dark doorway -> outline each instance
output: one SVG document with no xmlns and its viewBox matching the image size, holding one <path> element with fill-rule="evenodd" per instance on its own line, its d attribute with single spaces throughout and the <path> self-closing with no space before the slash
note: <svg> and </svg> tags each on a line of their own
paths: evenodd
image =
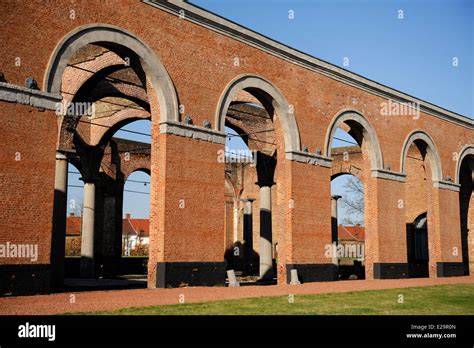
<svg viewBox="0 0 474 348">
<path fill-rule="evenodd" d="M 428 260 L 429 262 L 428 242 L 427 213 L 423 213 L 415 219 L 415 221 L 407 226 L 407 244 L 408 252 L 409 274 L 410 278 L 416 278 L 429 277 L 429 269 Z"/>
</svg>

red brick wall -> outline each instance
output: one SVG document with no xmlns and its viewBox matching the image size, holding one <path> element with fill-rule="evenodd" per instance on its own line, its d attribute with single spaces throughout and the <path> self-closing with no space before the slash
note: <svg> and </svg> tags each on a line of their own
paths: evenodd
<svg viewBox="0 0 474 348">
<path fill-rule="evenodd" d="M 31 107 L 10 103 L 1 103 L 0 130 L 0 245 L 8 242 L 18 244 L 38 244 L 38 264 L 48 264 L 50 260 L 50 253 L 55 170 L 55 146 L 57 131 L 57 118 L 54 112 L 47 111 L 43 112 Z M 26 264 L 33 263 L 28 259 L 22 259 L 0 258 L 0 264 Z"/>
<path fill-rule="evenodd" d="M 186 108 L 186 112 L 192 115 L 197 125 L 214 115 L 218 101 L 227 83 L 239 74 L 250 72 L 264 76 L 280 89 L 294 107 L 303 144 L 307 144 L 312 151 L 317 147 L 324 148 L 324 138 L 330 122 L 336 113 L 344 107 L 354 107 L 367 117 L 378 135 L 385 162 L 390 163 L 393 170 L 398 170 L 403 141 L 412 129 L 419 128 L 430 134 L 440 149 L 444 175 L 454 176 L 455 166 L 452 153 L 460 150 L 462 144 L 468 143 L 472 136 L 469 130 L 423 113 L 418 121 L 409 116 L 380 116 L 381 104 L 385 99 L 287 62 L 240 42 L 139 2 L 124 1 L 122 5 L 111 5 L 106 2 L 82 2 L 75 4 L 59 1 L 45 5 L 41 2 L 11 1 L 0 4 L 3 13 L 9 13 L 9 21 L 2 33 L 3 37 L 12 39 L 5 40 L 4 53 L 0 61 L 5 77 L 10 83 L 22 84 L 27 76 L 35 76 L 41 87 L 46 67 L 56 44 L 69 32 L 79 26 L 91 23 L 109 23 L 129 30 L 153 48 L 168 71 L 177 89 L 180 101 Z M 14 64 L 16 56 L 22 58 L 22 65 L 18 68 Z M 70 21 L 68 12 L 75 9 L 76 19 Z M 240 57 L 240 66 L 236 67 L 232 64 L 235 56 Z M 41 35 L 31 30 L 33 25 L 43 29 Z M 456 134 L 456 137 L 446 137 L 446 134 Z M 129 18 L 142 18 L 138 22 Z M 356 104 L 352 104 L 352 98 L 356 98 Z"/>
<path fill-rule="evenodd" d="M 224 163 L 217 163 L 217 155 L 220 145 L 178 136 L 153 133 L 152 148 L 152 173 L 150 225 L 150 248 L 149 261 L 150 269 L 155 266 L 157 262 L 176 262 L 199 261 L 222 262 L 224 258 L 225 244 L 224 220 L 225 216 L 224 175 Z"/>
</svg>

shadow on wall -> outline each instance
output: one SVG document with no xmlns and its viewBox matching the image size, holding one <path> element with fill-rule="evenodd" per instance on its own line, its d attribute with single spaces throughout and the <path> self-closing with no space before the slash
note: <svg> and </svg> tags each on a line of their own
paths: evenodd
<svg viewBox="0 0 474 348">
<path fill-rule="evenodd" d="M 137 275 L 140 274 L 145 275 L 147 274 L 148 258 L 147 256 L 133 256 L 131 257 L 122 257 L 120 260 L 120 264 L 118 268 L 119 272 L 116 274 L 103 274 L 100 270 L 100 264 L 97 274 L 98 277 L 113 277 L 121 275 L 133 274 Z M 65 278 L 76 278 L 80 277 L 80 261 L 81 257 L 65 257 Z"/>
<path fill-rule="evenodd" d="M 240 242 L 235 242 L 233 246 L 227 249 L 224 256 L 227 265 L 226 268 L 228 270 L 233 270 L 237 272 L 241 272 L 245 275 L 259 275 L 259 254 L 252 250 L 250 257 L 245 254 L 244 244 Z"/>
</svg>

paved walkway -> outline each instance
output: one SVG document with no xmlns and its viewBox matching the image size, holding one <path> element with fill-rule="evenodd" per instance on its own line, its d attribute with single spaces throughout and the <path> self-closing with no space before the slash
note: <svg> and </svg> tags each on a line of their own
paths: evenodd
<svg viewBox="0 0 474 348">
<path fill-rule="evenodd" d="M 131 307 L 138 307 L 171 304 L 178 304 L 183 297 L 186 303 L 268 296 L 278 296 L 292 294 L 312 294 L 369 290 L 374 290 L 420 286 L 427 286 L 445 284 L 474 284 L 474 277 L 459 277 L 427 279 L 381 280 L 360 280 L 310 283 L 298 285 L 249 286 L 235 288 L 217 287 L 198 287 L 167 289 L 146 289 L 126 290 L 98 291 L 17 297 L 0 298 L 0 315 L 42 315 L 57 314 L 69 312 L 84 312 L 110 310 Z"/>
</svg>

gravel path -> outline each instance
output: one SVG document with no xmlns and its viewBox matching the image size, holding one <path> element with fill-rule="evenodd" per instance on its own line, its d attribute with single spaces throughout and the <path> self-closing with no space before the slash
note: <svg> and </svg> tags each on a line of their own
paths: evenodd
<svg viewBox="0 0 474 348">
<path fill-rule="evenodd" d="M 69 312 L 85 312 L 111 310 L 124 308 L 172 304 L 177 304 L 184 299 L 185 303 L 269 296 L 278 296 L 292 294 L 312 294 L 369 290 L 374 290 L 420 286 L 427 286 L 445 284 L 474 284 L 474 276 L 467 277 L 438 278 L 430 279 L 378 280 L 360 280 L 310 283 L 298 285 L 250 286 L 233 288 L 219 287 L 197 287 L 166 289 L 149 289 L 127 290 L 97 291 L 30 296 L 0 298 L 0 315 L 42 315 L 57 314 Z"/>
</svg>

